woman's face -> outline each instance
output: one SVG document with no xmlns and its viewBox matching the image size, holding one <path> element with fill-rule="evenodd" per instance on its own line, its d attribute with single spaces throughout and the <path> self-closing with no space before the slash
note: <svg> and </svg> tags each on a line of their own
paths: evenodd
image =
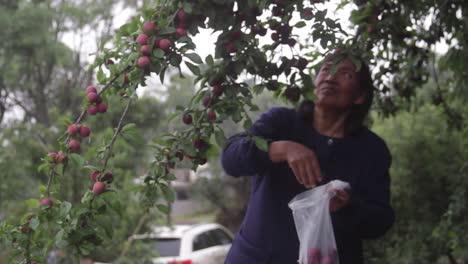
<svg viewBox="0 0 468 264">
<path fill-rule="evenodd" d="M 359 76 L 353 63 L 349 60 L 342 60 L 336 67 L 336 72 L 332 75 L 332 62 L 326 62 L 324 63 L 314 81 L 315 87 L 314 92 L 317 97 L 316 101 L 316 105 L 335 110 L 342 111 L 350 110 L 354 104 L 363 104 L 365 97 L 359 88 Z"/>
</svg>

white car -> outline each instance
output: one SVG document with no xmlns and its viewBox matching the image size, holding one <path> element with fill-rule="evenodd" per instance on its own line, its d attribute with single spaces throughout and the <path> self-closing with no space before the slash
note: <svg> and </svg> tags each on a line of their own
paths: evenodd
<svg viewBox="0 0 468 264">
<path fill-rule="evenodd" d="M 230 248 L 233 238 L 232 233 L 226 228 L 221 225 L 214 223 L 208 224 L 186 225 L 176 225 L 169 227 L 155 227 L 152 233 L 132 236 L 132 239 L 141 241 L 138 242 L 150 243 L 154 244 L 155 251 L 160 255 L 152 260 L 154 264 L 223 264 Z"/>
</svg>

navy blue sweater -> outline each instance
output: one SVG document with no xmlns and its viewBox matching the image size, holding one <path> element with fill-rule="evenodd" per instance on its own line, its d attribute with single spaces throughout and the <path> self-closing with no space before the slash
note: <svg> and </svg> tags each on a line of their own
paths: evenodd
<svg viewBox="0 0 468 264">
<path fill-rule="evenodd" d="M 272 141 L 281 140 L 291 140 L 302 144 L 313 150 L 317 155 L 324 178 L 322 184 L 334 179 L 339 179 L 350 183 L 352 189 L 350 203 L 345 207 L 332 214 L 332 220 L 341 264 L 356 264 L 363 263 L 362 240 L 380 237 L 390 228 L 394 221 L 394 212 L 390 205 L 390 182 L 389 171 L 391 157 L 387 147 L 383 140 L 366 128 L 357 133 L 338 139 L 332 139 L 316 133 L 310 121 L 306 121 L 293 109 L 282 107 L 276 107 L 261 115 L 252 127 L 250 133 Z M 227 264 L 290 264 L 297 263 L 299 244 L 292 213 L 287 204 L 296 195 L 308 189 L 298 183 L 287 162 L 273 163 L 266 152 L 259 150 L 249 136 L 232 136 L 222 154 L 222 164 L 227 174 L 234 176 L 252 176 L 251 196 L 246 214 L 240 229 L 235 238 L 233 244 L 226 260 Z"/>
</svg>

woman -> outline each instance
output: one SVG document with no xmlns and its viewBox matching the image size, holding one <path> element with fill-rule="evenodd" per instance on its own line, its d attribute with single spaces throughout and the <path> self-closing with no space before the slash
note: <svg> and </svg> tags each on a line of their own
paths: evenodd
<svg viewBox="0 0 468 264">
<path fill-rule="evenodd" d="M 268 153 L 258 149 L 251 138 L 244 135 L 232 137 L 222 154 L 222 164 L 227 174 L 234 176 L 252 176 L 251 196 L 246 215 L 226 260 L 227 264 L 251 264 L 276 263 L 281 264 L 298 263 L 299 243 L 291 210 L 288 207 L 288 202 L 297 194 L 334 179 L 339 179 L 350 183 L 351 191 L 340 191 L 330 204 L 330 208 L 340 263 L 358 264 L 363 262 L 362 240 L 376 238 L 383 235 L 394 223 L 394 212 L 390 205 L 390 182 L 389 171 L 391 156 L 384 141 L 365 127 L 363 123 L 372 102 L 374 88 L 368 67 L 362 61 L 359 69 L 353 64 L 347 52 L 341 51 L 326 56 L 314 81 L 316 101 L 303 103 L 297 110 L 283 107 L 274 108 L 263 114 L 255 123 L 249 133 L 267 139 L 269 143 Z"/>
</svg>

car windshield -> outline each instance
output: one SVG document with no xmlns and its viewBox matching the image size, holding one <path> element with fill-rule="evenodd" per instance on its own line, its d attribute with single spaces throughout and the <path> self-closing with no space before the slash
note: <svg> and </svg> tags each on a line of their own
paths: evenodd
<svg viewBox="0 0 468 264">
<path fill-rule="evenodd" d="M 150 243 L 152 244 L 152 246 L 157 253 L 162 257 L 174 256 L 178 256 L 179 255 L 180 247 L 180 239 L 176 238 L 159 238 L 157 239 L 152 239 Z"/>
</svg>

